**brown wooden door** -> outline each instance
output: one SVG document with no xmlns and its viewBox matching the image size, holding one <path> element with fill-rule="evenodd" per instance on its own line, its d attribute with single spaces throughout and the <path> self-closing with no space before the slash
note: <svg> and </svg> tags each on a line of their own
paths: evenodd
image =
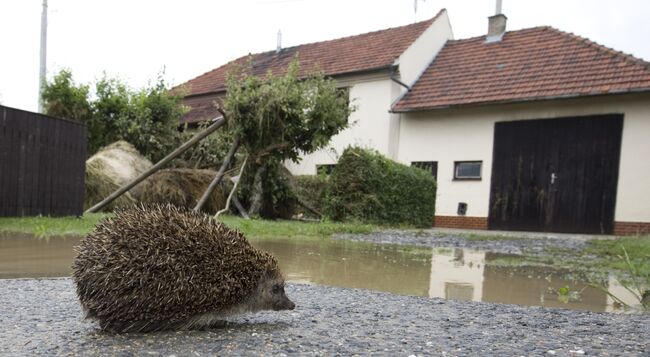
<svg viewBox="0 0 650 357">
<path fill-rule="evenodd" d="M 495 124 L 492 174 L 490 200 L 489 229 L 543 231 L 608 234 L 612 232 L 614 216 L 623 119 L 621 114 L 507 122 L 499 122 Z"/>
</svg>

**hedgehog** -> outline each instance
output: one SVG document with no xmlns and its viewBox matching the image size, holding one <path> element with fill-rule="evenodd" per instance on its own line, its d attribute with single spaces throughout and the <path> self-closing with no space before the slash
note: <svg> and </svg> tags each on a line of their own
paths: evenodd
<svg viewBox="0 0 650 357">
<path fill-rule="evenodd" d="M 204 214 L 169 205 L 139 206 L 117 212 L 115 216 L 102 221 L 82 240 L 72 267 L 76 291 L 87 318 L 97 320 L 101 329 L 114 332 L 146 332 L 173 329 L 200 329 L 222 324 L 225 317 L 235 314 L 265 310 L 292 310 L 296 306 L 285 294 L 283 276 L 274 257 L 251 246 L 242 233 L 227 227 Z"/>
</svg>

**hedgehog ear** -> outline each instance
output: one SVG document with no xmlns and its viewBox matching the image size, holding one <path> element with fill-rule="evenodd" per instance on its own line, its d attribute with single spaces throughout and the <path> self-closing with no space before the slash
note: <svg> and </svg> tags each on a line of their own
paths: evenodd
<svg viewBox="0 0 650 357">
<path fill-rule="evenodd" d="M 283 277 L 281 273 L 276 269 L 265 270 L 264 276 L 266 279 L 273 280 L 283 280 Z"/>
</svg>

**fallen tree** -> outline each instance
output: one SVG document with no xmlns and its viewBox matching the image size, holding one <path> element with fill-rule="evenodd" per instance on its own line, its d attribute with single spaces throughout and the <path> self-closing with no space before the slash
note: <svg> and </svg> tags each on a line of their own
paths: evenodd
<svg viewBox="0 0 650 357">
<path fill-rule="evenodd" d="M 240 143 L 249 156 L 249 163 L 242 177 L 241 199 L 249 206 L 248 213 L 252 216 L 262 215 L 271 219 L 280 211 L 276 209 L 264 209 L 279 203 L 282 198 L 277 196 L 286 191 L 278 169 L 286 159 L 298 162 L 301 154 L 308 154 L 325 147 L 332 137 L 348 126 L 348 117 L 352 111 L 347 96 L 337 89 L 333 80 L 326 78 L 321 74 L 312 74 L 299 77 L 299 65 L 296 58 L 289 66 L 285 74 L 279 77 L 269 72 L 265 77 L 253 76 L 245 67 L 234 73 L 229 73 L 227 81 L 227 92 L 223 105 L 224 114 L 228 119 L 228 129 L 233 137 L 237 138 L 232 147 L 236 153 Z M 230 166 L 230 160 L 223 160 L 222 168 Z"/>
</svg>

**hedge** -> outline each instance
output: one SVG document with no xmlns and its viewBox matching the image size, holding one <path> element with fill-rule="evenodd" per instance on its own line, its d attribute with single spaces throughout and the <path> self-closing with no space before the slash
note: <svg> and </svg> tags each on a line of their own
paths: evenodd
<svg viewBox="0 0 650 357">
<path fill-rule="evenodd" d="M 407 224 L 422 227 L 428 227 L 432 226 L 435 209 L 436 185 L 435 179 L 426 171 L 394 162 L 384 157 L 376 151 L 353 147 L 348 147 L 343 153 L 332 173 L 330 179 L 325 210 L 328 217 L 333 220 L 356 220 L 366 222 L 384 224 Z"/>
<path fill-rule="evenodd" d="M 322 213 L 324 210 L 326 199 L 327 199 L 326 194 L 329 180 L 327 175 L 303 175 L 295 177 L 295 183 L 294 192 L 300 201 L 308 205 L 317 211 Z M 312 215 L 311 212 L 302 210 L 305 215 Z"/>
</svg>

